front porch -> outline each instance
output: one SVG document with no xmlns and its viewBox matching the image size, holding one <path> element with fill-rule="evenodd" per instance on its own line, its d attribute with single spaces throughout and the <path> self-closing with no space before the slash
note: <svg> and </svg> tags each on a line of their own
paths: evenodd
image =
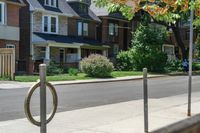
<svg viewBox="0 0 200 133">
<path fill-rule="evenodd" d="M 79 62 L 82 58 L 87 57 L 91 54 L 101 54 L 105 56 L 109 55 L 108 54 L 108 47 L 99 46 L 83 45 L 77 44 L 72 46 L 70 45 L 54 43 L 50 43 L 46 44 L 42 43 L 34 43 L 32 49 L 33 47 L 33 56 L 32 60 L 34 61 L 34 65 L 33 69 L 34 72 L 38 72 L 39 70 L 39 64 L 44 63 L 48 65 L 50 61 L 52 61 L 59 65 L 60 67 L 65 68 L 79 68 Z"/>
</svg>

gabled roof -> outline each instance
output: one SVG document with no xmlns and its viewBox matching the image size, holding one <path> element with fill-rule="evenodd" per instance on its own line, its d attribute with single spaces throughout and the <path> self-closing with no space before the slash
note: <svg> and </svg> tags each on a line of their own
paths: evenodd
<svg viewBox="0 0 200 133">
<path fill-rule="evenodd" d="M 68 3 L 71 7 L 79 16 L 79 17 L 84 19 L 96 21 L 101 22 L 101 21 L 96 15 L 89 7 L 88 4 L 83 3 L 78 1 L 68 1 Z M 88 11 L 87 13 L 82 13 L 84 12 L 79 13 L 81 12 L 78 10 L 80 10 L 78 6 L 75 5 L 80 5 L 78 4 L 83 4 L 87 7 Z"/>
<path fill-rule="evenodd" d="M 20 5 L 25 3 L 22 1 L 24 0 L 7 0 L 7 2 L 11 2 L 16 4 L 20 4 Z"/>
<path fill-rule="evenodd" d="M 100 7 L 102 8 L 96 7 L 96 6 L 94 2 L 90 5 L 90 9 L 99 17 L 108 17 L 117 19 L 126 20 L 128 20 L 119 12 L 117 12 L 109 13 L 108 9 L 105 7 Z"/>
<path fill-rule="evenodd" d="M 44 5 L 44 0 L 26 0 L 30 5 L 32 9 L 32 10 L 47 11 L 58 13 L 60 13 L 67 16 L 74 17 L 78 17 L 78 14 L 74 11 L 73 10 L 68 4 L 66 1 L 67 0 L 60 0 L 56 1 L 58 2 L 58 7 L 52 7 Z"/>
</svg>

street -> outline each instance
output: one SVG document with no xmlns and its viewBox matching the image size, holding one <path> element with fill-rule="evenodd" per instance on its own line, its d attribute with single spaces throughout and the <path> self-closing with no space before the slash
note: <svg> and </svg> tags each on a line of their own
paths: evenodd
<svg viewBox="0 0 200 133">
<path fill-rule="evenodd" d="M 55 86 L 58 94 L 59 102 L 58 108 L 58 112 L 61 112 L 97 106 L 123 102 L 134 100 L 142 99 L 143 94 L 142 85 L 142 80 L 134 80 L 132 81 L 111 82 L 103 83 L 82 84 L 72 85 L 59 85 Z M 24 109 L 23 105 L 26 94 L 28 92 L 28 88 L 12 89 L 4 89 L 6 90 L 0 88 L 0 121 L 4 121 L 17 119 L 25 117 L 24 113 Z M 184 76 L 176 76 L 172 77 L 165 77 L 159 78 L 149 79 L 149 98 L 159 98 L 178 95 L 182 94 L 187 93 L 188 77 Z M 35 116 L 39 114 L 39 97 L 38 92 L 32 97 L 31 108 L 32 112 Z M 200 76 L 193 76 L 193 92 L 200 91 Z M 48 95 L 48 111 L 52 110 L 51 109 L 51 104 L 52 100 L 50 95 Z"/>
</svg>

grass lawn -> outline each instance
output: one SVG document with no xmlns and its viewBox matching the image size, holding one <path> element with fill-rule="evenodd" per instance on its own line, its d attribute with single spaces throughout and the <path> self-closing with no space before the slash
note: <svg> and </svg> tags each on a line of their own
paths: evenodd
<svg viewBox="0 0 200 133">
<path fill-rule="evenodd" d="M 88 77 L 86 74 L 82 73 L 80 73 L 76 76 L 70 76 L 67 74 L 63 74 L 52 76 L 47 76 L 47 80 L 50 81 L 62 81 L 77 80 L 96 79 L 92 77 Z M 131 76 L 142 75 L 142 72 L 134 71 L 115 71 L 111 73 L 111 77 L 109 78 L 122 77 L 127 76 Z M 38 81 L 36 80 L 40 77 L 37 75 L 19 75 L 21 76 L 16 76 L 15 79 L 16 81 L 23 82 L 33 82 Z"/>
</svg>

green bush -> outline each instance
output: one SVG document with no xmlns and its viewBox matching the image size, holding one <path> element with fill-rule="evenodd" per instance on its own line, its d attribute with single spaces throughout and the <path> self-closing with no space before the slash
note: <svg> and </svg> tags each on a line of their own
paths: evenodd
<svg viewBox="0 0 200 133">
<path fill-rule="evenodd" d="M 75 68 L 70 68 L 69 67 L 68 72 L 70 76 L 77 76 L 79 72 L 79 70 Z"/>
<path fill-rule="evenodd" d="M 117 70 L 124 71 L 130 71 L 134 69 L 134 65 L 133 54 L 131 51 L 122 51 L 120 52 L 119 52 L 116 58 L 116 66 Z"/>
<path fill-rule="evenodd" d="M 166 33 L 165 29 L 160 29 L 160 31 L 156 30 L 152 27 L 148 25 L 140 25 L 136 31 L 136 32 L 133 33 L 132 46 L 129 50 L 130 51 L 121 52 L 118 54 L 117 59 L 117 68 L 120 70 L 134 70 L 141 71 L 144 67 L 148 68 L 149 71 L 156 72 L 160 72 L 165 70 L 165 68 L 167 61 L 167 55 L 163 52 L 162 51 L 162 46 L 166 38 Z"/>
<path fill-rule="evenodd" d="M 193 65 L 193 70 L 200 70 L 200 63 L 198 62 L 194 62 Z"/>
<path fill-rule="evenodd" d="M 112 63 L 105 57 L 101 55 L 95 54 L 90 55 L 88 58 L 85 58 L 80 62 L 81 66 L 81 70 L 89 76 L 94 77 L 101 77 L 101 78 L 110 76 L 110 75 L 114 68 Z"/>
<path fill-rule="evenodd" d="M 169 72 L 177 72 L 175 71 L 180 72 L 184 70 L 183 68 L 182 61 L 180 60 L 169 60 L 167 63 L 166 67 L 166 71 Z"/>
<path fill-rule="evenodd" d="M 51 61 L 48 66 L 47 69 L 47 75 L 53 75 L 62 74 L 63 73 L 63 69 L 59 67 L 60 66 L 54 63 L 56 62 Z"/>
</svg>

